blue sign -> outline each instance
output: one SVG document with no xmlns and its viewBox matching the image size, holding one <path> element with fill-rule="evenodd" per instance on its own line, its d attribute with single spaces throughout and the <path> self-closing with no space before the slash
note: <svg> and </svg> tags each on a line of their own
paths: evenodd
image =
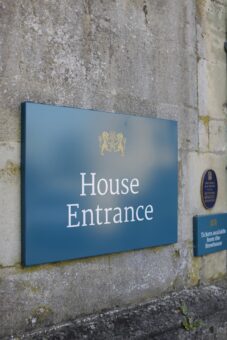
<svg viewBox="0 0 227 340">
<path fill-rule="evenodd" d="M 219 214 L 202 216 L 196 216 L 193 218 L 194 250 L 194 256 L 201 256 L 213 253 L 227 249 L 227 213 L 223 214 Z"/>
<path fill-rule="evenodd" d="M 25 266 L 132 250 L 173 243 L 177 242 L 177 167 L 177 123 L 172 121 L 121 114 L 30 103 L 22 103 L 22 261 Z"/>
<path fill-rule="evenodd" d="M 201 194 L 202 202 L 204 206 L 206 209 L 210 209 L 213 208 L 216 202 L 218 190 L 218 184 L 216 174 L 214 170 L 210 169 L 204 172 L 201 183 Z"/>
</svg>

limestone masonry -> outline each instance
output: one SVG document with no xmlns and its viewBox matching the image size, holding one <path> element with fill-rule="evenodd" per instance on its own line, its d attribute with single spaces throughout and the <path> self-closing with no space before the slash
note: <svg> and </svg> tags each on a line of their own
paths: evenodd
<svg viewBox="0 0 227 340">
<path fill-rule="evenodd" d="M 106 0 L 71 0 L 26 0 L 8 1 L 0 0 L 0 337 L 72 319 L 82 314 L 97 313 L 104 309 L 121 308 L 148 301 L 165 293 L 195 286 L 200 283 L 209 283 L 226 275 L 226 251 L 200 257 L 193 257 L 192 216 L 227 212 L 227 162 L 226 147 L 227 143 L 226 118 L 227 113 L 226 54 L 224 50 L 227 22 L 226 0 Z M 20 164 L 20 143 L 21 129 L 20 106 L 24 101 L 131 114 L 178 121 L 178 242 L 172 245 L 27 268 L 21 267 Z M 216 173 L 218 181 L 218 194 L 215 206 L 210 210 L 204 209 L 200 195 L 200 187 L 203 171 L 213 169 Z M 138 217 L 153 218 L 153 201 L 150 206 L 137 212 Z M 69 215 L 69 223 L 74 224 L 75 201 L 64 208 Z M 127 182 L 127 189 L 136 192 L 140 189 L 135 177 L 133 182 Z M 94 190 L 102 191 L 104 183 Z M 86 187 L 86 194 L 91 188 Z"/>
</svg>

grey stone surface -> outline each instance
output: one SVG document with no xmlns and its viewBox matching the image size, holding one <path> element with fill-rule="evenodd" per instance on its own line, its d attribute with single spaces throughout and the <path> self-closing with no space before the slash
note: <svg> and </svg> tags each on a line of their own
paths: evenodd
<svg viewBox="0 0 227 340">
<path fill-rule="evenodd" d="M 197 108 L 195 40 L 195 18 L 193 5 L 184 0 L 181 4 L 175 0 L 168 3 L 164 1 L 91 1 L 36 1 L 20 0 L 16 2 L 0 1 L 0 29 L 1 33 L 0 42 L 1 50 L 0 69 L 2 80 L 0 86 L 0 114 L 1 120 L 0 141 L 19 140 L 19 102 L 26 100 L 113 111 L 151 115 L 157 115 L 157 103 Z M 187 120 L 189 125 L 193 116 L 189 114 Z"/>
<path fill-rule="evenodd" d="M 12 333 L 17 329 L 35 329 L 40 326 L 75 318 L 77 315 L 91 313 L 106 308 L 134 304 L 149 300 L 153 296 L 158 296 L 163 292 L 177 288 L 183 287 L 184 281 L 183 277 L 186 276 L 187 250 L 171 247 L 162 247 L 153 249 L 93 258 L 55 265 L 49 265 L 25 269 L 19 267 L 0 269 L 0 276 L 0 309 L 1 321 L 0 336 Z"/>
<path fill-rule="evenodd" d="M 42 329 L 38 331 L 15 335 L 11 339 L 19 340 L 26 339 L 42 340 L 47 339 L 103 339 L 144 339 L 165 340 L 169 339 L 184 340 L 190 339 L 197 340 L 224 340 L 227 336 L 227 286 L 226 280 L 209 286 L 203 286 L 192 289 L 185 289 L 180 292 L 167 295 L 161 298 L 155 299 L 146 304 L 142 304 L 128 308 L 109 311 L 103 311 L 102 313 L 79 318 L 61 325 L 56 325 L 48 329 Z"/>
<path fill-rule="evenodd" d="M 0 336 L 61 322 L 85 314 L 146 301 L 165 292 L 197 284 L 200 280 L 208 281 L 226 273 L 226 253 L 211 255 L 208 260 L 194 259 L 192 249 L 192 217 L 194 213 L 205 214 L 199 195 L 200 173 L 208 166 L 214 166 L 219 174 L 220 196 L 213 212 L 222 212 L 227 205 L 225 165 L 225 149 L 221 147 L 225 139 L 225 129 L 218 135 L 218 124 L 225 124 L 224 106 L 226 83 L 224 59 L 220 45 L 225 36 L 224 1 L 198 0 L 194 1 L 182 0 L 96 0 L 26 0 L 8 1 L 0 0 L 0 242 Z M 179 187 L 178 228 L 179 242 L 175 245 L 101 257 L 25 269 L 21 267 L 20 226 L 20 103 L 25 100 L 109 111 L 115 111 L 177 120 L 179 135 Z M 217 146 L 221 154 L 216 154 Z"/>
</svg>

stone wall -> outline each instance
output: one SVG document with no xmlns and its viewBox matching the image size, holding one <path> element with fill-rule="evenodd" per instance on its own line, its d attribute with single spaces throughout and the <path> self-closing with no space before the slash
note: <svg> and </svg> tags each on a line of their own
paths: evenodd
<svg viewBox="0 0 227 340">
<path fill-rule="evenodd" d="M 194 259 L 192 249 L 192 216 L 196 214 L 207 214 L 200 200 L 200 182 L 203 171 L 211 166 L 217 173 L 219 184 L 218 200 L 212 212 L 226 212 L 227 200 L 226 175 L 226 58 L 223 48 L 226 29 L 225 0 L 170 0 L 109 0 L 105 1 L 79 0 L 26 0 L 8 1 L 0 0 L 0 206 L 0 336 L 21 330 L 73 318 L 78 315 L 146 301 L 165 292 L 211 280 L 226 274 L 226 251 L 200 258 Z M 178 120 L 179 153 L 178 243 L 174 245 L 99 257 L 41 266 L 25 269 L 21 267 L 20 182 L 20 102 L 30 101 L 79 107 Z"/>
<path fill-rule="evenodd" d="M 227 18 L 226 11 L 227 0 L 216 1 L 208 0 L 197 0 L 197 37 L 198 83 L 198 112 L 199 122 L 198 126 L 199 146 L 197 153 L 190 153 L 188 160 L 188 165 L 191 179 L 190 184 L 189 199 L 191 203 L 190 210 L 192 214 L 210 213 L 217 212 L 226 212 L 227 202 L 227 191 L 226 180 L 227 172 L 226 147 L 227 143 L 226 138 L 227 91 L 226 82 L 227 78 L 226 67 L 226 55 L 223 47 L 223 43 L 226 39 Z M 218 175 L 219 189 L 217 204 L 211 211 L 204 211 L 199 195 L 199 184 L 198 182 L 205 167 L 215 169 Z M 226 272 L 226 252 L 221 252 L 197 259 L 192 261 L 192 267 L 196 263 L 198 278 L 202 282 L 219 277 L 222 273 Z"/>
</svg>

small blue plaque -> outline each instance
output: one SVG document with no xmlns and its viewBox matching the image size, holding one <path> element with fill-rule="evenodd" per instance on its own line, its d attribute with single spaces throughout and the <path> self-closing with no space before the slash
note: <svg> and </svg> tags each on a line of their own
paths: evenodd
<svg viewBox="0 0 227 340">
<path fill-rule="evenodd" d="M 218 190 L 218 186 L 217 177 L 215 171 L 211 169 L 205 171 L 202 177 L 201 186 L 201 196 L 202 202 L 205 208 L 205 209 L 209 209 L 213 208 L 216 202 Z"/>
<path fill-rule="evenodd" d="M 22 258 L 24 266 L 113 253 L 173 243 L 177 242 L 177 170 L 178 166 L 177 155 L 177 123 L 172 121 L 121 114 L 30 103 L 23 103 L 22 108 Z"/>
<path fill-rule="evenodd" d="M 227 213 L 223 214 L 218 214 L 202 216 L 196 216 L 193 218 L 194 250 L 194 256 L 201 256 L 213 253 L 227 249 Z"/>
</svg>

